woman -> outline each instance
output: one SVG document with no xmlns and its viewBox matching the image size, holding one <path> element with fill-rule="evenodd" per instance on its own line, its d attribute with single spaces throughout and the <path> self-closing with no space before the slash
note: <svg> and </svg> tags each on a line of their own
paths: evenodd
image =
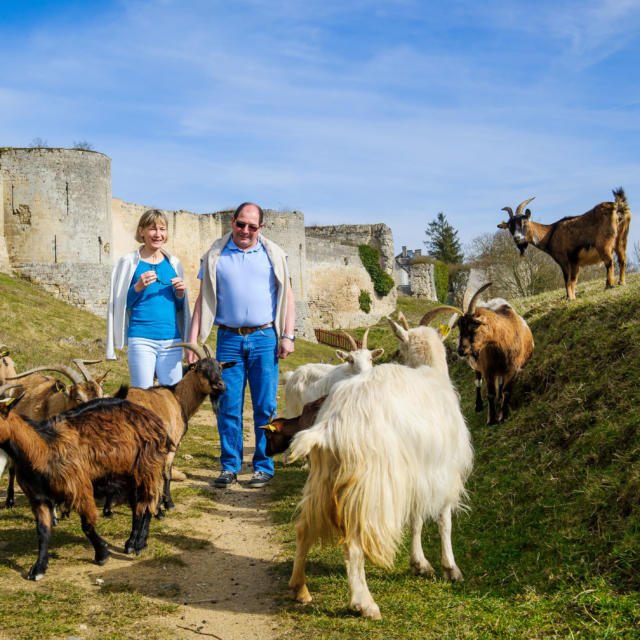
<svg viewBox="0 0 640 640">
<path fill-rule="evenodd" d="M 188 333 L 190 319 L 186 288 L 181 262 L 162 247 L 168 239 L 167 219 L 163 213 L 156 209 L 149 209 L 140 217 L 135 238 L 144 245 L 120 258 L 112 273 L 110 295 L 108 306 L 106 360 L 116 360 L 115 349 L 120 349 L 128 344 L 128 360 L 131 386 L 146 388 L 152 386 L 155 372 L 160 384 L 169 385 L 177 383 L 182 377 L 182 349 L 165 349 L 169 345 L 184 341 Z"/>
</svg>

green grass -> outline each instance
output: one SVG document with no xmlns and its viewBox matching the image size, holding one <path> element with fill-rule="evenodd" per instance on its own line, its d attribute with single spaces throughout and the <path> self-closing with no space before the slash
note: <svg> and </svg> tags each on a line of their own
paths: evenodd
<svg viewBox="0 0 640 640">
<path fill-rule="evenodd" d="M 367 565 L 368 585 L 382 612 L 383 621 L 365 621 L 348 609 L 349 595 L 341 549 L 313 547 L 306 570 L 314 602 L 305 608 L 290 601 L 283 589 L 280 613 L 287 638 L 640 638 L 640 277 L 633 276 L 626 287 L 603 292 L 601 281 L 579 285 L 577 301 L 562 302 L 560 290 L 514 302 L 532 328 L 536 343 L 534 356 L 515 384 L 513 412 L 505 425 L 486 427 L 486 415 L 473 412 L 474 391 L 472 371 L 451 355 L 450 368 L 473 438 L 476 465 L 467 485 L 471 510 L 454 518 L 453 547 L 466 582 L 453 585 L 441 579 L 439 539 L 433 522 L 425 526 L 424 551 L 437 569 L 437 578 L 415 577 L 408 568 L 408 539 L 401 547 L 392 571 Z M 98 616 L 92 638 L 134 638 L 141 627 L 149 638 L 164 638 L 163 630 L 144 627 L 144 619 L 174 612 L 173 593 L 135 588 L 123 582 L 88 591 L 56 577 L 55 563 L 87 564 L 93 555 L 75 516 L 60 523 L 51 546 L 51 567 L 44 581 L 32 585 L 21 578 L 35 558 L 36 538 L 31 511 L 20 494 L 17 509 L 0 513 L 0 637 L 35 638 L 77 636 L 88 611 Z M 104 320 L 54 300 L 33 285 L 0 275 L 0 341 L 8 343 L 19 369 L 47 362 L 68 362 L 74 357 L 103 357 Z M 147 563 L 180 566 L 187 553 L 206 551 L 210 542 L 188 532 L 188 521 L 214 509 L 209 490 L 176 485 L 173 497 L 185 507 L 154 527 L 160 534 L 150 541 Z M 279 578 L 289 577 L 295 548 L 294 513 L 307 474 L 300 465 L 278 466 L 272 492 L 265 492 L 285 551 L 273 568 Z M 192 420 L 175 465 L 189 474 L 217 466 L 217 433 L 210 420 Z M 297 341 L 295 353 L 282 363 L 282 372 L 311 361 L 336 361 L 333 348 Z M 129 517 L 100 520 L 99 531 L 113 545 L 120 548 L 128 535 Z M 369 347 L 385 347 L 385 359 L 393 359 L 397 343 L 384 320 L 369 330 Z M 432 303 L 400 296 L 399 306 L 413 327 Z M 112 391 L 127 378 L 126 359 L 108 365 L 112 372 L 105 387 Z M 104 364 L 91 367 L 99 373 Z"/>
<path fill-rule="evenodd" d="M 367 565 L 368 586 L 381 609 L 383 621 L 366 622 L 348 609 L 349 595 L 341 549 L 314 547 L 308 559 L 308 583 L 314 602 L 305 608 L 283 598 L 284 616 L 291 625 L 290 638 L 448 638 L 640 638 L 640 277 L 632 276 L 627 287 L 604 292 L 600 281 L 579 286 L 577 301 L 562 301 L 560 290 L 515 303 L 530 325 L 536 342 L 534 356 L 516 383 L 512 415 L 504 425 L 486 427 L 486 413 L 475 414 L 473 376 L 469 367 L 450 354 L 450 367 L 473 438 L 476 465 L 467 485 L 471 511 L 454 518 L 454 551 L 466 582 L 452 586 L 440 578 L 414 577 L 408 567 L 408 538 L 400 550 L 392 572 Z M 284 576 L 290 572 L 295 545 L 294 508 L 307 474 L 297 466 L 279 470 L 276 476 L 277 497 L 273 509 L 289 559 L 281 569 Z M 400 297 L 399 306 L 413 327 L 432 303 Z M 436 526 L 431 523 L 424 530 L 425 553 L 437 568 L 440 552 Z M 369 344 L 394 349 L 383 322 L 371 330 Z M 455 344 L 455 331 L 447 346 Z"/>
</svg>

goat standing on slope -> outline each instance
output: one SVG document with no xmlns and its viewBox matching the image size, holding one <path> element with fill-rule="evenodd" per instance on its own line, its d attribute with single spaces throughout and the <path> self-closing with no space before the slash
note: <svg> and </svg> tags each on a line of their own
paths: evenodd
<svg viewBox="0 0 640 640">
<path fill-rule="evenodd" d="M 103 565 L 110 555 L 105 540 L 96 532 L 97 512 L 93 491 L 99 496 L 103 491 L 122 493 L 130 502 L 133 516 L 131 534 L 125 545 L 125 553 L 139 553 L 146 545 L 151 514 L 157 505 L 165 457 L 173 446 L 163 425 L 152 412 L 120 398 L 102 398 L 63 413 L 48 421 L 38 422 L 25 421 L 5 403 L 0 403 L 0 446 L 15 461 L 18 482 L 29 501 L 35 517 L 39 541 L 38 558 L 29 571 L 27 579 L 40 580 L 48 568 L 48 549 L 51 532 L 51 515 L 54 504 L 65 503 L 80 514 L 83 531 L 94 546 L 96 564 Z"/>
<path fill-rule="evenodd" d="M 601 263 L 606 267 L 606 288 L 614 287 L 613 251 L 616 253 L 620 272 L 619 285 L 625 284 L 626 258 L 626 250 L 631 214 L 624 191 L 621 187 L 613 192 L 615 202 L 602 202 L 583 215 L 567 217 L 549 225 L 530 221 L 531 212 L 528 208 L 522 213 L 523 208 L 535 198 L 530 198 L 519 204 L 514 215 L 510 207 L 502 208 L 509 213 L 510 221 L 499 224 L 498 228 L 509 230 L 522 256 L 529 243 L 550 255 L 562 269 L 566 290 L 567 299 L 575 299 L 575 289 L 580 267 Z"/>
<path fill-rule="evenodd" d="M 524 319 L 516 313 L 509 303 L 500 298 L 494 299 L 482 306 L 477 305 L 478 295 L 492 284 L 487 283 L 476 291 L 467 305 L 463 303 L 464 311 L 450 306 L 436 307 L 425 314 L 421 320 L 421 324 L 427 326 L 439 314 L 450 310 L 461 315 L 453 326 L 458 326 L 460 333 L 458 348 L 458 355 L 466 360 L 475 373 L 476 395 L 475 411 L 483 411 L 481 391 L 482 379 L 486 381 L 489 410 L 487 422 L 488 426 L 506 420 L 508 416 L 509 404 L 515 378 L 520 371 L 528 362 L 533 352 L 534 344 L 532 332 Z M 496 419 L 495 399 L 497 395 L 499 406 L 499 414 Z"/>
<path fill-rule="evenodd" d="M 351 595 L 351 606 L 368 618 L 380 619 L 380 612 L 367 587 L 364 566 L 364 557 L 381 566 L 391 566 L 405 524 L 410 523 L 411 535 L 410 561 L 415 573 L 433 573 L 433 568 L 425 558 L 421 543 L 421 530 L 425 517 L 437 519 L 442 545 L 442 562 L 446 576 L 452 580 L 463 580 L 455 561 L 451 544 L 451 514 L 464 496 L 464 483 L 471 470 L 473 455 L 469 433 L 460 410 L 458 397 L 447 376 L 432 367 L 420 366 L 414 369 L 399 364 L 382 364 L 334 387 L 320 410 L 315 426 L 296 434 L 291 445 L 292 458 L 311 456 L 311 470 L 304 488 L 296 529 L 297 549 L 290 584 L 292 597 L 303 604 L 312 600 L 306 585 L 304 566 L 308 550 L 317 539 L 329 541 L 336 530 L 343 546 Z M 435 347 L 444 353 L 444 347 L 438 339 Z"/>
</svg>

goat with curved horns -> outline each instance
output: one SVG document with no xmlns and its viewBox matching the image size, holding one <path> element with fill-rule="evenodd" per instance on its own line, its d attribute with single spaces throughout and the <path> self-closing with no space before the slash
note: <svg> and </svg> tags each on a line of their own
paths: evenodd
<svg viewBox="0 0 640 640">
<path fill-rule="evenodd" d="M 517 314 L 508 302 L 500 298 L 493 299 L 482 306 L 478 305 L 478 296 L 493 283 L 486 283 L 476 291 L 466 305 L 470 290 L 466 292 L 462 310 L 447 305 L 434 308 L 425 314 L 419 324 L 426 326 L 439 314 L 450 311 L 460 314 L 454 325 L 459 328 L 460 333 L 457 351 L 459 356 L 466 359 L 469 365 L 475 371 L 476 397 L 475 411 L 483 411 L 481 388 L 483 377 L 486 383 L 489 408 L 487 425 L 503 422 L 508 417 L 509 403 L 515 378 L 531 357 L 534 346 L 533 335 L 525 320 Z M 497 394 L 500 410 L 496 419 L 495 398 Z"/>
<path fill-rule="evenodd" d="M 509 230 L 522 256 L 528 245 L 532 244 L 552 257 L 562 270 L 568 299 L 575 299 L 575 289 L 580 267 L 601 263 L 606 267 L 606 288 L 613 288 L 614 282 L 613 251 L 616 253 L 620 272 L 619 285 L 625 284 L 626 250 L 631 214 L 624 191 L 621 187 L 613 192 L 615 202 L 602 202 L 582 215 L 567 217 L 549 225 L 530 221 L 531 209 L 522 210 L 534 197 L 527 199 L 518 205 L 514 214 L 510 206 L 502 208 L 509 213 L 509 222 L 503 221 L 497 227 Z"/>
</svg>

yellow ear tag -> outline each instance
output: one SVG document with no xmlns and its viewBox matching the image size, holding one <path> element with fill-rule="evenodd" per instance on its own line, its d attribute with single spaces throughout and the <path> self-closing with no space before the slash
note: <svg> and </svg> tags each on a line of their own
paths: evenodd
<svg viewBox="0 0 640 640">
<path fill-rule="evenodd" d="M 4 403 L 8 406 L 10 406 L 16 399 L 12 397 L 12 398 L 9 399 Z"/>
<path fill-rule="evenodd" d="M 450 327 L 447 325 L 440 325 L 439 328 L 440 331 L 442 335 L 445 339 L 450 331 Z"/>
<path fill-rule="evenodd" d="M 270 423 L 267 425 L 267 429 L 272 432 L 275 432 L 276 430 L 276 429 L 272 423 Z"/>
</svg>

